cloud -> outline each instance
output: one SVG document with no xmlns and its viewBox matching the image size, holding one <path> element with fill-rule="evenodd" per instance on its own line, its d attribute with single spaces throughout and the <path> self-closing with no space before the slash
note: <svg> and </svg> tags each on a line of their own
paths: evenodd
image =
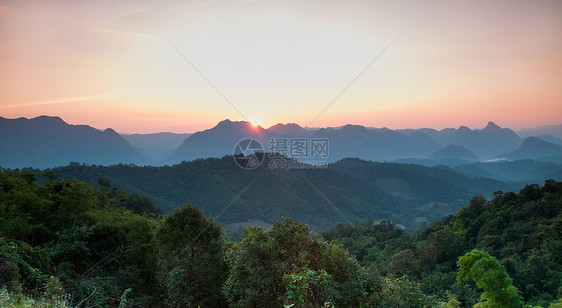
<svg viewBox="0 0 562 308">
<path fill-rule="evenodd" d="M 104 94 L 81 96 L 69 97 L 52 99 L 39 101 L 16 104 L 6 105 L 1 106 L 1 108 L 12 108 L 32 106 L 45 105 L 61 104 L 70 103 L 77 103 L 81 102 L 101 100 L 115 98 L 127 97 L 134 96 L 149 95 L 160 94 L 155 92 L 149 93 L 128 93 L 108 94 Z"/>
</svg>

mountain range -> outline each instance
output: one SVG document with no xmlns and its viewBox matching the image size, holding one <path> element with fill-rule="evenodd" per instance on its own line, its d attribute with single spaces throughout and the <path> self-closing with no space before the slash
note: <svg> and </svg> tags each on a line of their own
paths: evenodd
<svg viewBox="0 0 562 308">
<path fill-rule="evenodd" d="M 41 116 L 31 119 L 22 118 L 14 119 L 8 119 L 0 117 L 0 166 L 7 168 L 20 168 L 25 167 L 46 168 L 68 164 L 74 162 L 105 165 L 123 163 L 145 164 L 149 161 L 135 150 L 125 139 L 112 129 L 108 128 L 102 131 L 86 125 L 69 125 L 58 117 Z"/>
<path fill-rule="evenodd" d="M 109 128 L 102 131 L 86 125 L 71 125 L 56 117 L 41 116 L 33 119 L 10 119 L 0 118 L 0 166 L 10 168 L 46 168 L 66 165 L 73 162 L 104 165 L 133 163 L 139 165 L 170 165 L 202 158 L 214 157 L 218 158 L 233 154 L 235 146 L 243 138 L 253 138 L 259 141 L 266 152 L 272 150 L 270 142 L 274 138 L 281 139 L 328 140 L 326 155 L 321 158 L 329 164 L 344 158 L 355 157 L 366 160 L 411 163 L 432 166 L 441 164 L 454 167 L 479 162 L 528 159 L 546 162 L 562 163 L 562 146 L 547 140 L 556 141 L 557 137 L 549 135 L 521 138 L 513 130 L 500 127 L 491 121 L 484 129 L 471 129 L 465 126 L 437 130 L 428 128 L 393 130 L 386 128 L 373 128 L 356 125 L 324 128 L 304 128 L 294 123 L 274 125 L 268 128 L 253 126 L 250 122 L 224 120 L 212 128 L 191 134 L 158 133 L 154 134 L 119 134 Z"/>
</svg>

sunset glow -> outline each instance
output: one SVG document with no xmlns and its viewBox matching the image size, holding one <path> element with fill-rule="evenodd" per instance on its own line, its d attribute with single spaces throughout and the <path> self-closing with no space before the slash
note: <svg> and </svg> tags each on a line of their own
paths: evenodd
<svg viewBox="0 0 562 308">
<path fill-rule="evenodd" d="M 173 132 L 193 132 L 206 129 L 225 119 L 250 121 L 254 126 L 268 127 L 281 122 L 317 127 L 338 126 L 350 123 L 375 127 L 404 128 L 469 126 L 478 129 L 491 120 L 505 127 L 517 128 L 560 123 L 562 116 L 562 2 L 554 0 L 536 1 L 406 1 L 396 2 L 355 0 L 350 2 L 312 1 L 175 1 L 155 2 L 147 0 L 129 2 L 56 0 L 38 2 L 7 0 L 0 3 L 0 116 L 10 118 L 46 115 L 59 116 L 71 124 L 86 124 L 99 128 L 110 127 L 124 133 Z M 373 61 L 388 46 L 387 50 Z"/>
</svg>

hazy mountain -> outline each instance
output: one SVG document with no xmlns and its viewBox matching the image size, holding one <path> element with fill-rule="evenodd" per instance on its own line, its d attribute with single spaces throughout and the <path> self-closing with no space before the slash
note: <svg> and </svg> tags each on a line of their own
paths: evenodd
<svg viewBox="0 0 562 308">
<path fill-rule="evenodd" d="M 268 127 L 267 132 L 269 137 L 308 137 L 314 134 L 315 130 L 311 130 L 305 129 L 298 125 L 299 124 L 291 123 L 285 124 L 279 123 L 269 128 Z"/>
<path fill-rule="evenodd" d="M 112 129 L 101 131 L 87 125 L 69 125 L 58 117 L 41 116 L 33 119 L 20 118 L 16 119 L 8 119 L 0 117 L 0 166 L 7 168 L 18 168 L 27 167 L 44 168 L 65 165 L 74 162 L 92 164 L 105 164 L 129 163 L 144 164 L 148 160 L 141 155 L 124 139 Z"/>
<path fill-rule="evenodd" d="M 278 124 L 267 129 L 260 126 L 256 127 L 245 121 L 235 122 L 224 120 L 211 129 L 196 133 L 189 137 L 166 162 L 173 163 L 208 157 L 220 157 L 233 153 L 234 146 L 243 138 L 254 138 L 261 142 L 265 151 L 270 151 L 269 138 L 287 138 L 291 137 L 308 138 L 324 138 L 329 140 L 327 161 L 331 162 L 348 157 L 359 157 L 364 159 L 382 161 L 405 157 L 425 157 L 439 149 L 439 145 L 424 133 L 414 133 L 406 135 L 390 129 L 373 129 L 355 125 L 347 125 L 337 128 L 324 128 L 316 130 L 305 129 L 296 124 Z"/>
<path fill-rule="evenodd" d="M 462 146 L 454 145 L 451 144 L 438 151 L 432 154 L 429 158 L 436 160 L 448 159 L 471 160 L 477 160 L 478 158 L 473 152 Z"/>
<path fill-rule="evenodd" d="M 244 170 L 235 164 L 232 155 L 217 159 L 198 160 L 165 167 L 140 167 L 125 165 L 105 167 L 71 166 L 57 168 L 55 172 L 74 177 L 87 182 L 97 181 L 100 176 L 108 180 L 117 187 L 148 196 L 168 212 L 178 205 L 192 201 L 227 227 L 251 220 L 268 222 L 288 213 L 292 218 L 309 223 L 314 230 L 325 229 L 337 223 L 370 219 L 389 219 L 410 228 L 420 227 L 424 224 L 456 211 L 475 194 L 491 195 L 494 191 L 515 189 L 515 187 L 496 180 L 468 177 L 447 168 L 431 168 L 414 165 L 369 162 L 357 159 L 346 159 L 330 165 L 325 169 L 289 170 L 268 168 L 267 160 L 261 167 L 254 170 Z M 439 211 L 434 211 L 434 204 L 440 204 Z"/>
<path fill-rule="evenodd" d="M 182 143 L 179 147 L 165 162 L 169 164 L 173 164 L 183 161 L 189 161 L 200 158 L 219 157 L 226 155 L 233 154 L 236 144 L 241 140 L 247 138 L 253 138 L 259 140 L 265 148 L 267 145 L 267 138 L 265 130 L 260 126 L 254 127 L 250 122 L 244 121 L 231 121 L 227 119 L 218 123 L 215 127 L 199 132 L 194 133 Z"/>
<path fill-rule="evenodd" d="M 490 158 L 515 149 L 520 145 L 522 140 L 513 130 L 506 128 L 501 128 L 493 122 L 489 122 L 485 128 L 481 129 L 472 130 L 466 126 L 462 126 L 457 129 L 449 128 L 441 130 L 429 129 L 428 128 L 415 130 L 411 129 L 407 130 L 400 130 L 406 133 L 420 132 L 427 135 L 436 142 L 443 146 L 451 144 L 461 146 L 467 148 L 478 156 L 484 158 Z"/>
<path fill-rule="evenodd" d="M 524 138 L 534 136 L 548 135 L 559 138 L 562 138 L 562 124 L 558 125 L 548 125 L 531 128 L 524 128 L 518 131 L 518 135 Z"/>
<path fill-rule="evenodd" d="M 312 137 L 319 138 L 326 138 L 330 141 L 329 148 L 329 161 L 335 161 L 342 158 L 353 157 L 376 161 L 390 161 L 398 158 L 417 157 L 426 157 L 440 147 L 427 135 L 422 133 L 418 133 L 406 135 L 396 131 L 384 128 L 382 129 L 370 129 L 362 126 L 354 125 L 347 125 L 336 129 L 332 128 L 320 129 Z"/>
<path fill-rule="evenodd" d="M 524 159 L 536 159 L 545 160 L 552 159 L 556 161 L 562 157 L 562 145 L 559 145 L 548 142 L 536 137 L 527 137 L 523 142 L 520 147 L 515 150 L 511 152 L 500 155 L 499 157 L 506 158 L 511 160 Z"/>
<path fill-rule="evenodd" d="M 562 139 L 560 138 L 549 135 L 538 135 L 540 136 L 536 136 L 536 137 L 548 142 L 560 145 L 562 145 Z"/>
<path fill-rule="evenodd" d="M 22 119 L 9 120 L 2 119 L 3 126 L 1 136 L 4 145 L 0 162 L 6 166 L 22 166 L 45 167 L 65 164 L 72 161 L 101 164 L 124 163 L 146 164 L 147 160 L 142 157 L 151 157 L 151 164 L 172 164 L 201 158 L 220 157 L 233 154 L 235 146 L 240 140 L 247 138 L 257 139 L 263 146 L 264 151 L 272 151 L 270 143 L 271 138 L 322 138 L 328 140 L 328 156 L 320 159 L 330 162 L 349 157 L 357 157 L 363 159 L 377 161 L 398 161 L 432 166 L 440 164 L 455 166 L 474 160 L 476 155 L 483 158 L 492 158 L 504 153 L 514 155 L 512 159 L 524 158 L 545 159 L 558 162 L 562 160 L 556 152 L 553 154 L 543 149 L 533 151 L 544 153 L 529 156 L 529 149 L 525 152 L 515 151 L 523 141 L 510 129 L 502 128 L 491 122 L 484 128 L 475 130 L 462 126 L 457 129 L 449 128 L 441 130 L 425 129 L 392 130 L 387 128 L 372 128 L 356 125 L 346 125 L 335 128 L 306 129 L 294 123 L 284 124 L 280 123 L 266 129 L 260 126 L 254 127 L 250 122 L 224 120 L 212 128 L 192 134 L 174 134 L 170 133 L 118 135 L 111 129 L 102 132 L 91 127 L 83 125 L 69 125 L 59 118 L 40 117 L 32 120 Z"/>
<path fill-rule="evenodd" d="M 146 134 L 121 134 L 121 136 L 131 144 L 135 148 L 146 156 L 157 162 L 161 161 L 170 156 L 191 134 L 181 134 L 165 132 L 160 133 Z"/>
</svg>

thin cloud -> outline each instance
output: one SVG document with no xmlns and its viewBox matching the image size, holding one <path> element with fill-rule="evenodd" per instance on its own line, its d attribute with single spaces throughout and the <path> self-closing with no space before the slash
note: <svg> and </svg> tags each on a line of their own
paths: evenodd
<svg viewBox="0 0 562 308">
<path fill-rule="evenodd" d="M 93 101 L 105 99 L 126 97 L 133 96 L 146 95 L 159 94 L 157 93 L 124 93 L 120 94 L 105 94 L 97 95 L 79 96 L 62 98 L 52 99 L 40 101 L 30 102 L 17 104 L 5 105 L 1 106 L 1 108 L 10 108 L 23 107 L 45 105 L 63 104 L 70 103 L 76 103 L 88 101 Z"/>
</svg>

